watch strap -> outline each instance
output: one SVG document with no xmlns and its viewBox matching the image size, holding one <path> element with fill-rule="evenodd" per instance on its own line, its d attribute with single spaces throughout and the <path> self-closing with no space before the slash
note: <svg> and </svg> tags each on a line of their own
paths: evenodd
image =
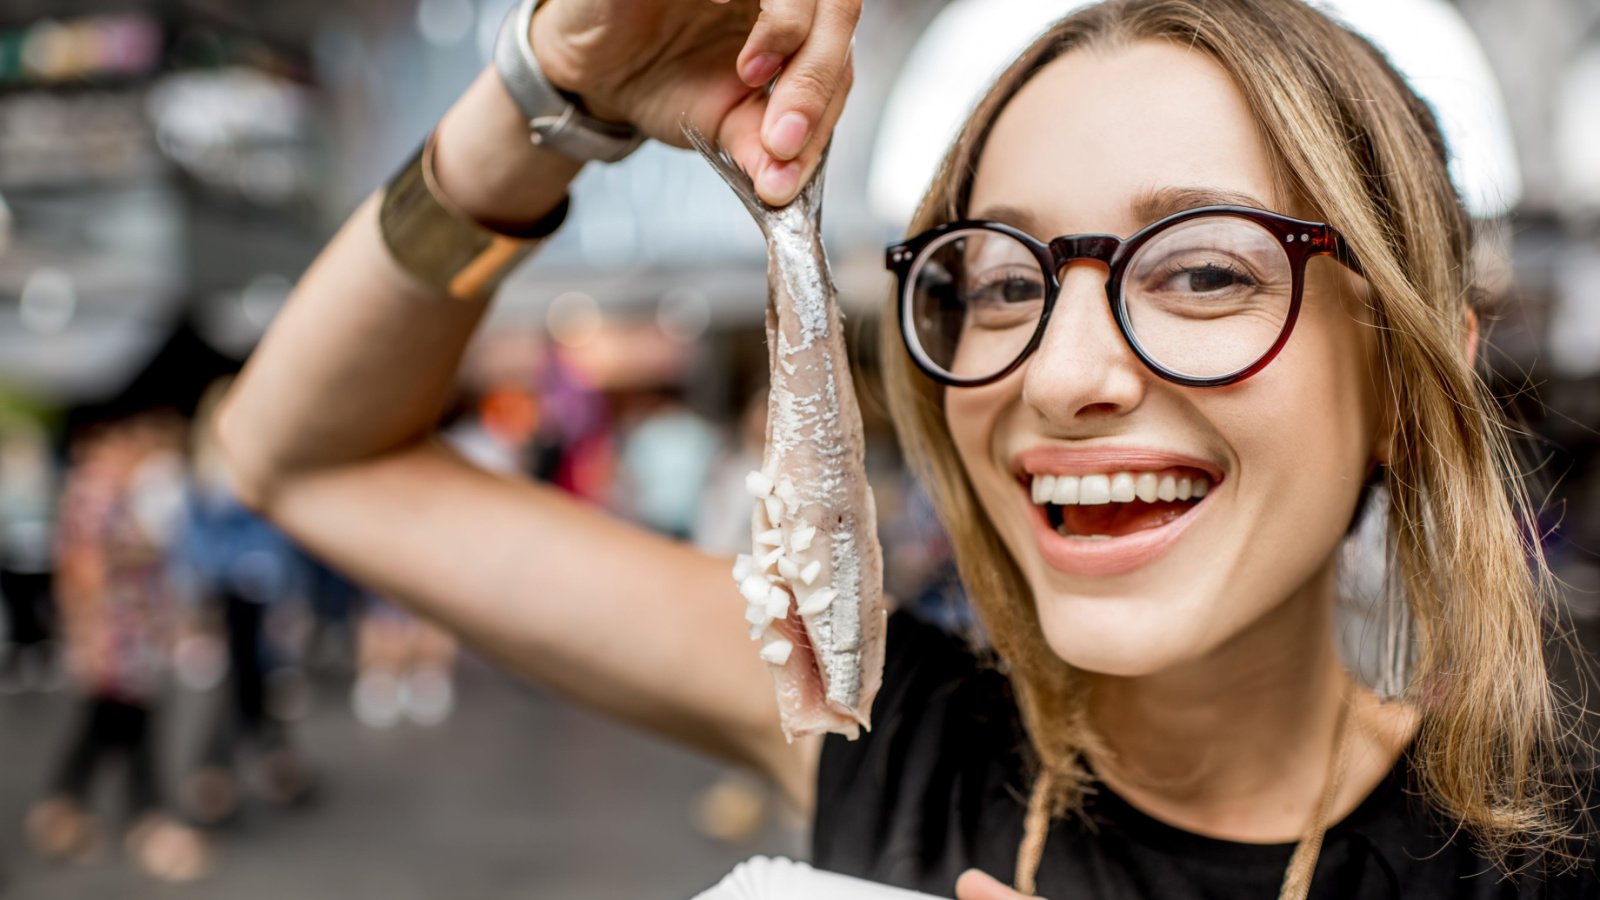
<svg viewBox="0 0 1600 900">
<path fill-rule="evenodd" d="M 493 54 L 494 65 L 507 91 L 527 119 L 532 142 L 576 160 L 614 162 L 627 156 L 643 142 L 643 136 L 631 125 L 597 119 L 584 112 L 576 100 L 555 88 L 544 75 L 531 46 L 530 33 L 532 18 L 541 0 L 521 0 L 508 14 L 498 33 Z"/>
</svg>

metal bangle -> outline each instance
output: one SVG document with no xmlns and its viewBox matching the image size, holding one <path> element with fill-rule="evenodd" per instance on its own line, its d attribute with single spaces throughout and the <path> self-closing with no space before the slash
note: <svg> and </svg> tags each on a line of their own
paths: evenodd
<svg viewBox="0 0 1600 900">
<path fill-rule="evenodd" d="M 422 146 L 387 184 L 379 211 L 380 232 L 393 259 L 416 278 L 458 300 L 475 300 L 491 293 L 513 268 L 533 253 L 564 222 L 571 201 L 567 196 L 550 212 L 525 229 L 513 231 L 491 229 L 472 219 L 447 199 L 436 182 L 433 165 L 435 137 L 431 132 Z"/>
</svg>

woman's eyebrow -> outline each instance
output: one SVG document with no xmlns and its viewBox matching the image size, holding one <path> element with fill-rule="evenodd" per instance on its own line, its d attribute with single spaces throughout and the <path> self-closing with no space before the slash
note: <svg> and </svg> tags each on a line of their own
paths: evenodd
<svg viewBox="0 0 1600 900">
<path fill-rule="evenodd" d="M 1028 210 L 1003 204 L 987 206 L 972 218 L 979 220 L 1000 222 L 1034 235 L 1039 235 L 1039 219 Z"/>
<path fill-rule="evenodd" d="M 1147 224 L 1184 210 L 1208 206 L 1242 206 L 1260 209 L 1270 209 L 1269 205 L 1255 196 L 1245 193 L 1218 188 L 1195 186 L 1168 186 L 1146 190 L 1137 195 L 1129 206 L 1139 222 Z"/>
<path fill-rule="evenodd" d="M 1165 186 L 1145 190 L 1136 195 L 1129 205 L 1135 220 L 1143 226 L 1180 211 L 1207 206 L 1243 206 L 1270 211 L 1271 205 L 1251 194 L 1219 188 L 1199 186 Z M 1029 210 L 1005 204 L 989 205 L 971 218 L 981 220 L 1002 222 L 1044 239 L 1050 238 L 1041 229 L 1041 220 Z"/>
</svg>

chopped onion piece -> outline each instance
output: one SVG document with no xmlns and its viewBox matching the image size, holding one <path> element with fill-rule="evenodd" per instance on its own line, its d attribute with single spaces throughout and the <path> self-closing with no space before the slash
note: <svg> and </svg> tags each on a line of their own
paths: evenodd
<svg viewBox="0 0 1600 900">
<path fill-rule="evenodd" d="M 772 588 L 768 581 L 758 573 L 745 578 L 740 584 L 739 589 L 743 597 L 750 603 L 765 603 Z"/>
<path fill-rule="evenodd" d="M 732 572 L 735 582 L 741 583 L 747 578 L 757 572 L 754 558 L 748 554 L 740 554 L 736 557 Z"/>
<path fill-rule="evenodd" d="M 745 485 L 747 492 L 757 499 L 765 498 L 771 495 L 774 489 L 773 479 L 761 471 L 751 471 L 745 477 Z"/>
<path fill-rule="evenodd" d="M 763 644 L 760 651 L 760 657 L 769 664 L 782 665 L 787 662 L 793 649 L 793 644 L 786 639 L 778 638 Z"/>
<path fill-rule="evenodd" d="M 770 619 L 781 619 L 787 616 L 791 598 L 787 591 L 780 588 L 776 588 L 771 591 L 766 602 L 765 613 Z"/>
<path fill-rule="evenodd" d="M 745 619 L 754 627 L 764 628 L 771 622 L 771 617 L 766 614 L 766 605 L 759 602 L 749 602 L 746 607 Z"/>
<path fill-rule="evenodd" d="M 836 589 L 831 587 L 824 587 L 817 590 L 804 599 L 799 606 L 797 611 L 802 616 L 810 616 L 818 614 L 827 610 L 836 598 L 838 593 Z"/>
<path fill-rule="evenodd" d="M 809 563 L 801 570 L 800 577 L 801 581 L 807 585 L 811 585 L 816 579 L 821 571 L 822 565 L 820 560 L 814 560 Z"/>
<path fill-rule="evenodd" d="M 778 570 L 781 576 L 788 581 L 793 582 L 799 579 L 801 574 L 800 566 L 787 556 L 783 556 L 778 559 L 777 564 Z"/>
<path fill-rule="evenodd" d="M 774 492 L 775 496 L 782 500 L 789 514 L 797 513 L 800 503 L 798 493 L 791 480 L 785 477 L 777 486 Z"/>
<path fill-rule="evenodd" d="M 783 557 L 784 553 L 783 548 L 777 546 L 762 557 L 759 562 L 759 568 L 763 571 L 770 569 Z"/>
<path fill-rule="evenodd" d="M 816 531 L 815 526 L 804 522 L 794 528 L 790 536 L 790 548 L 797 553 L 809 549 L 812 544 Z"/>
</svg>

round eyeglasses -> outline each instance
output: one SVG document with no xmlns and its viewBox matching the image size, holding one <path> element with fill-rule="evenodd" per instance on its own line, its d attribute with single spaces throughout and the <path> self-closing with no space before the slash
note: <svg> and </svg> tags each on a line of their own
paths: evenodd
<svg viewBox="0 0 1600 900">
<path fill-rule="evenodd" d="M 1212 206 L 1185 210 L 1158 220 L 1125 240 L 1102 234 L 1067 235 L 1043 242 L 1018 229 L 998 222 L 967 220 L 942 225 L 886 250 L 886 266 L 898 276 L 899 324 L 908 350 L 922 372 L 949 387 L 988 385 L 1012 372 L 1039 346 L 1060 290 L 1058 274 L 1069 262 L 1088 258 L 1107 265 L 1106 295 L 1122 336 L 1144 364 L 1162 378 L 1187 386 L 1218 386 L 1239 382 L 1265 367 L 1286 343 L 1299 311 L 1307 258 L 1330 254 L 1360 275 L 1361 269 L 1343 239 L 1332 227 L 1248 207 Z"/>
</svg>

